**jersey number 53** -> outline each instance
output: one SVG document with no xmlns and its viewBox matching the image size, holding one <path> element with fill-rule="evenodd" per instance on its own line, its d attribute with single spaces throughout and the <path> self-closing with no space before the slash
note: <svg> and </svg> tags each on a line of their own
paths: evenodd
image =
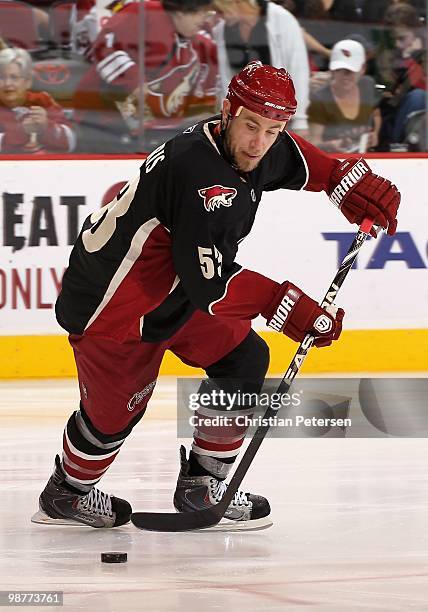
<svg viewBox="0 0 428 612">
<path fill-rule="evenodd" d="M 200 264 L 202 273 L 205 279 L 212 279 L 217 271 L 218 276 L 221 277 L 222 265 L 222 255 L 213 244 L 213 247 L 204 247 L 198 246 L 198 251 Z"/>
</svg>

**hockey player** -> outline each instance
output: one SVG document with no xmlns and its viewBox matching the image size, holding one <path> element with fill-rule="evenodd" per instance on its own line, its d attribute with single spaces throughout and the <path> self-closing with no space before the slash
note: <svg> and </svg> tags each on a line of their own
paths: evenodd
<svg viewBox="0 0 428 612">
<path fill-rule="evenodd" d="M 128 2 L 107 21 L 90 50 L 90 57 L 93 63 L 80 82 L 74 95 L 73 106 L 76 110 L 76 119 L 80 127 L 80 150 L 107 153 L 116 153 L 122 150 L 136 150 L 138 133 L 140 125 L 140 115 L 144 115 L 144 130 L 149 130 L 152 121 L 162 122 L 164 127 L 176 125 L 184 117 L 202 112 L 207 116 L 213 113 L 216 99 L 217 65 L 216 47 L 212 39 L 200 32 L 209 13 L 211 0 L 145 0 L 143 11 L 141 2 Z M 140 66 L 139 45 L 141 22 L 144 17 L 144 66 Z M 144 71 L 144 110 L 139 109 L 139 85 Z"/>
<path fill-rule="evenodd" d="M 263 191 L 287 189 L 283 196 L 293 202 L 291 190 L 325 191 L 351 223 L 359 223 L 368 215 L 393 235 L 400 196 L 392 182 L 374 174 L 363 159 L 339 162 L 285 129 L 296 108 L 293 82 L 286 71 L 253 61 L 231 80 L 221 115 L 192 127 L 149 154 L 138 174 L 110 203 L 87 218 L 72 252 L 56 307 L 58 321 L 69 333 L 77 365 L 81 397 L 80 409 L 70 416 L 64 431 L 62 460 L 57 456 L 54 472 L 40 497 L 40 510 L 33 519 L 37 522 L 79 522 L 97 527 L 112 527 L 128 522 L 131 511 L 129 503 L 101 492 L 94 486 L 114 460 L 129 433 L 143 415 L 154 387 L 165 349 L 169 349 L 187 364 L 204 368 L 210 381 L 241 381 L 253 390 L 260 389 L 269 365 L 268 345 L 251 329 L 251 319 L 261 313 L 272 328 L 299 342 L 310 331 L 317 346 L 327 346 L 340 336 L 344 311 L 339 308 L 336 315 L 325 311 L 291 281 L 276 282 L 256 272 L 241 267 L 235 260 L 239 242 L 250 232 Z M 230 427 L 206 435 L 196 432 L 190 456 L 181 448 L 181 469 L 173 502 L 178 511 L 191 511 L 218 502 L 227 488 L 224 481 L 244 439 L 244 430 Z M 267 521 L 271 508 L 264 497 L 238 491 L 225 516 L 231 521 Z"/>
</svg>

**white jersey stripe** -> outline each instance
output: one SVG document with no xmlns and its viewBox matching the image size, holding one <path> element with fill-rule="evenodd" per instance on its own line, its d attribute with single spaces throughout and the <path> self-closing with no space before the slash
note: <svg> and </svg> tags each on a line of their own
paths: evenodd
<svg viewBox="0 0 428 612">
<path fill-rule="evenodd" d="M 109 84 L 113 81 L 119 76 L 125 72 L 130 68 L 136 64 L 134 63 L 136 62 L 130 61 L 118 68 L 113 72 L 109 75 L 109 77 L 105 79 Z"/>
<path fill-rule="evenodd" d="M 161 223 L 157 218 L 152 218 L 146 222 L 138 229 L 133 238 L 128 252 L 113 277 L 102 300 L 94 313 L 86 325 L 85 330 L 91 325 L 107 305 L 141 253 L 145 243 L 154 229 Z"/>
<path fill-rule="evenodd" d="M 122 50 L 118 50 L 110 54 L 102 60 L 97 64 L 97 70 L 100 71 L 104 70 L 108 65 L 112 63 L 116 65 L 128 61 L 134 61 L 130 57 L 126 52 Z"/>
<path fill-rule="evenodd" d="M 127 53 L 123 51 L 117 51 L 107 56 L 104 60 L 99 62 L 96 68 L 102 79 L 109 83 L 134 65 L 136 64 Z"/>
<path fill-rule="evenodd" d="M 208 122 L 204 123 L 203 128 L 205 134 L 207 138 L 211 144 L 215 149 L 220 156 L 220 152 L 211 134 L 210 129 L 210 125 L 216 125 L 220 124 L 220 121 L 214 121 L 212 122 Z"/>
<path fill-rule="evenodd" d="M 178 275 L 175 278 L 171 287 L 168 294 L 171 294 L 173 292 L 180 282 L 180 279 Z"/>
<path fill-rule="evenodd" d="M 178 285 L 180 281 L 180 279 L 177 274 L 174 280 L 168 293 L 168 295 L 172 293 Z M 143 333 L 144 320 L 144 316 L 140 317 L 140 325 L 139 330 L 140 328 L 140 333 L 141 337 Z M 165 226 L 163 226 L 166 230 Z"/>
<path fill-rule="evenodd" d="M 289 132 L 286 132 L 287 134 L 294 143 L 301 157 L 302 161 L 303 162 L 306 174 L 306 179 L 300 190 L 303 190 L 306 186 L 309 180 L 309 170 L 306 159 L 305 158 L 301 149 L 296 141 Z"/>
</svg>

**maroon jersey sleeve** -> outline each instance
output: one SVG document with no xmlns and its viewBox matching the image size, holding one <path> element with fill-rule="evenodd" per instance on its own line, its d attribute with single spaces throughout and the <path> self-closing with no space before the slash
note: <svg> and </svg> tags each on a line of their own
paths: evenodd
<svg viewBox="0 0 428 612">
<path fill-rule="evenodd" d="M 181 117 L 194 105 L 214 105 L 217 71 L 215 46 L 210 37 L 199 35 L 192 40 L 179 37 L 175 31 L 171 18 L 162 8 L 161 2 L 146 0 L 143 11 L 137 2 L 127 5 L 110 19 L 95 41 L 91 53 L 98 76 L 101 80 L 101 90 L 109 95 L 115 94 L 124 99 L 139 86 L 144 71 L 146 109 L 147 119 Z M 144 18 L 144 67 L 139 65 L 139 45 L 141 22 Z"/>
<path fill-rule="evenodd" d="M 138 66 L 140 29 L 143 25 L 145 30 L 144 53 L 144 68 L 146 81 L 151 81 L 157 78 L 161 73 L 168 72 L 168 66 L 172 64 L 177 50 L 174 44 L 174 33 L 171 20 L 163 10 L 159 2 L 146 0 L 143 10 L 138 3 L 131 3 L 112 16 L 99 34 L 92 47 L 91 56 L 95 63 L 98 75 L 106 84 L 121 88 L 124 92 L 131 93 L 138 87 L 143 67 Z M 143 18 L 145 23 L 140 23 Z"/>
<path fill-rule="evenodd" d="M 212 39 L 208 34 L 199 34 L 192 41 L 193 46 L 198 56 L 200 66 L 198 75 L 191 95 L 189 101 L 189 105 L 214 105 L 216 101 L 218 74 L 218 66 L 217 49 L 216 45 Z"/>
<path fill-rule="evenodd" d="M 303 138 L 294 133 L 290 135 L 306 167 L 307 175 L 307 179 L 306 183 L 302 188 L 309 191 L 328 191 L 330 183 L 330 178 L 333 171 L 340 163 L 338 159 L 331 157 L 319 149 Z"/>
<path fill-rule="evenodd" d="M 257 316 L 271 303 L 280 288 L 280 284 L 259 273 L 246 269 L 241 269 L 240 273 L 234 276 L 225 288 L 225 292 L 221 299 L 212 305 L 210 312 L 215 315 L 243 319 L 251 319 Z"/>
<path fill-rule="evenodd" d="M 139 3 L 131 3 L 110 18 L 94 42 L 91 52 L 91 57 L 95 63 L 96 70 L 99 76 L 107 85 L 121 87 L 125 93 L 130 93 L 135 90 L 139 83 L 138 53 L 139 25 L 140 14 Z"/>
</svg>

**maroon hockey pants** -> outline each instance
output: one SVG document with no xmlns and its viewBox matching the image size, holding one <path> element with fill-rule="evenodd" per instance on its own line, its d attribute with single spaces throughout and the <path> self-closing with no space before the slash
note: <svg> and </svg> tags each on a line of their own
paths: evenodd
<svg viewBox="0 0 428 612">
<path fill-rule="evenodd" d="M 67 425 L 64 434 L 63 465 L 68 477 L 74 485 L 83 489 L 92 486 L 103 475 L 118 453 L 123 440 L 142 415 L 153 392 L 161 363 L 166 350 L 170 350 L 186 364 L 204 369 L 217 362 L 240 345 L 250 332 L 251 322 L 234 319 L 224 319 L 196 311 L 191 318 L 177 333 L 167 340 L 156 343 L 141 342 L 139 336 L 130 337 L 123 343 L 90 335 L 70 336 L 70 342 L 73 348 L 77 367 L 82 407 L 87 425 L 76 425 L 73 414 Z M 228 448 L 227 441 L 236 455 L 242 443 L 244 432 L 239 435 L 237 440 L 236 436 L 229 441 L 224 439 L 217 449 Z M 205 454 L 212 445 L 214 455 L 220 456 L 222 452 L 215 452 L 216 444 L 214 439 L 214 444 L 206 446 Z"/>
</svg>

